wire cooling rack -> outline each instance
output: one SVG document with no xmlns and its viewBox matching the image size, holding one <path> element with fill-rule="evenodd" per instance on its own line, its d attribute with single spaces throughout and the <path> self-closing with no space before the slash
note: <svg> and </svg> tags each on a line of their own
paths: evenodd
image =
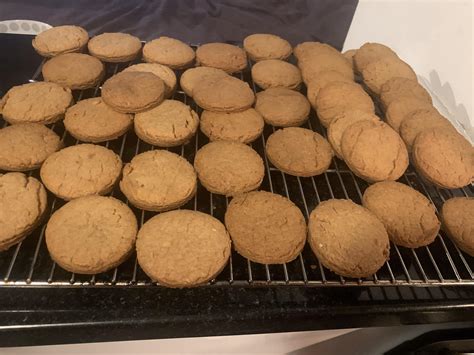
<svg viewBox="0 0 474 355">
<path fill-rule="evenodd" d="M 357 279 L 342 278 L 323 267 L 307 245 L 302 252 L 294 261 L 281 265 L 264 265 L 251 262 L 233 251 L 229 263 L 216 279 L 200 287 L 264 286 L 273 287 L 297 286 L 306 287 L 385 286 L 435 286 L 474 285 L 474 258 L 464 253 L 441 231 L 431 245 L 416 249 L 408 249 L 391 244 L 390 258 L 380 270 L 369 278 Z M 44 222 L 21 243 L 0 254 L 0 287 L 30 287 L 34 286 L 55 287 L 158 287 L 158 283 L 152 282 L 139 267 L 135 254 L 112 271 L 91 276 L 67 272 L 54 263 L 48 253 L 44 239 L 45 227 L 50 215 L 65 203 L 48 192 L 49 210 Z M 300 208 L 307 219 L 311 211 L 322 201 L 332 198 L 348 198 L 361 204 L 361 197 L 368 185 L 352 173 L 343 161 L 334 158 L 329 169 L 323 175 L 307 178 L 290 176 L 273 167 L 266 157 L 264 148 L 266 139 L 276 129 L 266 124 L 263 135 L 251 145 L 263 158 L 265 165 L 265 176 L 261 189 L 280 194 L 289 198 Z M 457 190 L 444 190 L 436 188 L 422 180 L 411 165 L 399 181 L 413 187 L 429 198 L 439 210 L 445 200 L 455 196 L 474 196 L 474 189 L 472 185 Z M 201 211 L 212 215 L 222 221 L 229 201 L 226 197 L 208 192 L 199 184 L 196 196 L 181 208 Z M 136 154 L 156 148 L 138 139 L 132 130 L 122 137 L 101 144 L 119 154 L 124 163 L 130 161 Z M 197 150 L 209 140 L 199 131 L 189 144 L 167 149 L 182 156 L 192 163 Z M 61 121 L 50 126 L 62 139 L 67 147 L 81 143 L 66 132 Z M 202 110 L 179 87 L 172 98 L 189 105 L 200 114 Z M 74 92 L 75 102 L 100 95 L 100 85 L 92 89 Z M 303 127 L 314 130 L 325 136 L 326 132 L 312 110 L 309 121 Z M 106 64 L 106 79 L 136 62 L 123 64 Z M 140 226 L 155 214 L 141 210 L 130 205 L 137 217 Z M 248 69 L 236 76 L 249 83 L 255 92 L 260 91 L 253 82 Z M 125 197 L 117 186 L 111 194 L 127 203 Z M 42 80 L 41 65 L 32 77 L 31 82 Z M 34 171 L 29 174 L 39 179 L 39 171 Z M 0 125 L 5 126 L 3 119 Z"/>
</svg>

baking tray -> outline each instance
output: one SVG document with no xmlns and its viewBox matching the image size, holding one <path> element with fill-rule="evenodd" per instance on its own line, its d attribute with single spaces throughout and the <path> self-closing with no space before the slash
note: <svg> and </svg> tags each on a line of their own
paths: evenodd
<svg viewBox="0 0 474 355">
<path fill-rule="evenodd" d="M 97 275 L 79 275 L 64 271 L 51 260 L 44 243 L 44 223 L 21 243 L 0 254 L 0 293 L 5 301 L 0 311 L 3 318 L 0 329 L 0 344 L 33 344 L 220 334 L 252 333 L 266 331 L 300 330 L 369 325 L 381 325 L 473 319 L 474 295 L 474 259 L 461 251 L 441 231 L 432 245 L 414 250 L 391 245 L 390 260 L 371 278 L 349 279 L 338 276 L 322 266 L 307 245 L 295 261 L 281 265 L 261 265 L 249 261 L 233 251 L 230 262 L 215 280 L 196 288 L 185 290 L 171 290 L 151 281 L 140 268 L 134 255 L 116 269 Z M 266 124 L 264 134 L 251 145 L 263 157 L 266 173 L 261 188 L 289 197 L 303 212 L 306 218 L 319 202 L 332 198 L 349 198 L 358 203 L 368 184 L 352 173 L 342 161 L 335 158 L 327 172 L 311 179 L 288 176 L 272 166 L 264 154 L 265 141 L 274 129 Z M 421 179 L 411 166 L 399 181 L 413 187 L 427 196 L 439 210 L 444 200 L 454 196 L 474 196 L 474 186 L 453 190 L 439 190 Z M 222 221 L 229 199 L 223 196 L 211 194 L 199 185 L 195 198 L 182 207 L 211 214 Z M 102 144 L 118 153 L 127 163 L 137 154 L 154 148 L 130 131 L 122 137 Z M 188 144 L 168 149 L 193 162 L 196 150 L 209 141 L 200 131 Z M 67 133 L 60 122 L 51 126 L 63 139 L 67 146 L 80 143 Z M 100 95 L 100 87 L 74 93 L 76 101 Z M 309 120 L 304 126 L 326 135 L 313 110 Z M 134 63 L 106 65 L 107 78 Z M 178 88 L 174 97 L 201 112 L 194 102 Z M 155 214 L 131 207 L 141 225 Z M 49 215 L 65 203 L 49 194 Z M 41 65 L 30 70 L 30 81 L 41 80 Z M 248 69 L 237 76 L 248 82 L 256 92 Z M 123 325 L 131 325 L 142 330 L 140 334 L 124 331 Z M 127 202 L 119 189 L 115 188 L 112 195 Z M 53 329 L 70 329 L 54 335 Z M 20 334 L 20 338 L 11 338 L 11 334 Z M 31 174 L 38 178 L 38 170 Z"/>
</svg>

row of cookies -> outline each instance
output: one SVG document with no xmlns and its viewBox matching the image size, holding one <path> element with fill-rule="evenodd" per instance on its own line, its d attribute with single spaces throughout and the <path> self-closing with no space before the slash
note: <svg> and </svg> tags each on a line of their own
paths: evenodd
<svg viewBox="0 0 474 355">
<path fill-rule="evenodd" d="M 424 178 L 437 186 L 444 188 L 459 188 L 470 184 L 474 179 L 474 148 L 452 125 L 449 120 L 441 115 L 432 104 L 432 100 L 428 92 L 418 83 L 416 75 L 410 67 L 398 57 L 396 53 L 388 47 L 377 43 L 366 43 L 353 55 L 355 68 L 361 75 L 364 82 L 372 93 L 378 98 L 384 111 L 387 124 L 399 133 L 404 142 L 414 164 L 418 171 Z"/>
</svg>

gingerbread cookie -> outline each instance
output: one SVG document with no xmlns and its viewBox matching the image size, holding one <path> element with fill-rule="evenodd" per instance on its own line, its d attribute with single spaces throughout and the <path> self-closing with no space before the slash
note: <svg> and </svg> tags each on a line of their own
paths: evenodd
<svg viewBox="0 0 474 355">
<path fill-rule="evenodd" d="M 226 72 L 221 69 L 214 68 L 210 67 L 197 67 L 195 68 L 191 68 L 185 71 L 182 75 L 180 79 L 180 84 L 181 88 L 189 97 L 193 97 L 193 91 L 196 86 L 200 83 L 204 81 L 211 81 L 228 76 Z"/>
<path fill-rule="evenodd" d="M 74 52 L 80 52 L 86 45 L 89 39 L 88 32 L 79 26 L 65 25 L 63 26 L 57 26 L 44 31 L 35 36 L 32 42 L 34 48 L 42 57 L 52 57 L 60 54 Z"/>
<path fill-rule="evenodd" d="M 291 89 L 298 89 L 302 81 L 301 74 L 298 68 L 291 64 L 281 60 L 272 59 L 270 60 L 263 60 L 253 65 L 251 72 L 253 81 L 260 87 L 264 89 L 270 88 L 281 87 Z"/>
<path fill-rule="evenodd" d="M 198 175 L 200 181 L 205 188 L 210 192 L 224 195 L 231 196 L 257 189 L 263 181 L 265 171 L 262 159 L 253 149 L 242 143 L 227 141 L 215 141 L 204 146 L 197 151 L 194 162 L 194 166 Z"/>
<path fill-rule="evenodd" d="M 243 42 L 243 46 L 249 58 L 256 62 L 263 60 L 275 59 L 284 60 L 290 56 L 292 52 L 292 48 L 290 43 L 284 39 L 276 35 L 270 34 L 253 34 L 246 37 Z"/>
<path fill-rule="evenodd" d="M 140 63 L 128 67 L 122 72 L 149 72 L 155 75 L 163 81 L 165 86 L 165 98 L 171 97 L 174 93 L 176 89 L 177 83 L 177 79 L 175 73 L 167 66 L 156 63 Z"/>
<path fill-rule="evenodd" d="M 139 38 L 125 33 L 103 33 L 94 37 L 89 41 L 88 46 L 89 53 L 94 56 L 105 62 L 117 63 L 130 61 L 138 57 L 142 46 Z"/>
<path fill-rule="evenodd" d="M 195 52 L 189 45 L 179 40 L 172 38 L 163 36 L 146 43 L 143 48 L 143 58 L 146 62 L 163 64 L 173 69 L 182 69 L 190 66 L 193 64 L 195 57 Z"/>
<path fill-rule="evenodd" d="M 389 104 L 385 113 L 385 117 L 387 122 L 395 131 L 399 132 L 401 124 L 406 117 L 410 114 L 416 111 L 421 110 L 431 110 L 437 112 L 435 108 L 428 102 L 417 97 L 402 97 L 395 99 Z"/>
<path fill-rule="evenodd" d="M 307 177 L 321 174 L 329 168 L 333 156 L 333 152 L 329 143 L 320 134 L 308 129 L 297 127 L 291 127 L 278 130 L 269 136 L 266 145 L 266 150 L 267 156 L 271 163 L 279 169 L 286 173 L 291 175 Z"/>
<path fill-rule="evenodd" d="M 221 69 L 228 73 L 233 73 L 241 71 L 247 67 L 247 59 L 246 52 L 242 49 L 236 46 L 224 43 L 208 43 L 198 47 L 196 51 L 196 65 L 199 66 L 211 67 Z"/>
<path fill-rule="evenodd" d="M 471 256 L 474 256 L 474 197 L 456 197 L 451 199 L 450 199 L 444 203 L 441 214 L 442 216 L 443 226 L 453 242 L 462 250 Z"/>
<path fill-rule="evenodd" d="M 227 263 L 231 252 L 231 242 L 228 234 L 223 224 L 215 218 L 202 212 L 185 210 L 178 210 L 160 214 L 152 218 L 143 225 L 138 234 L 136 247 L 138 262 L 143 271 L 153 280 L 158 282 L 162 285 L 170 287 L 190 287 L 203 284 L 213 279 L 220 273 Z"/>
<path fill-rule="evenodd" d="M 320 72 L 316 78 L 310 82 L 306 83 L 307 87 L 307 95 L 308 99 L 314 109 L 316 106 L 316 99 L 321 89 L 334 82 L 346 82 L 350 83 L 354 81 L 353 80 L 344 75 L 339 72 L 332 70 Z"/>
<path fill-rule="evenodd" d="M 430 95 L 423 86 L 421 86 L 418 82 L 411 79 L 406 78 L 402 77 L 395 77 L 390 79 L 381 86 L 380 95 L 380 100 L 382 105 L 385 109 L 393 102 L 402 98 L 408 97 L 412 98 L 416 98 L 431 104 L 432 100 Z"/>
<path fill-rule="evenodd" d="M 353 58 L 355 67 L 357 71 L 361 72 L 371 63 L 377 61 L 386 57 L 390 58 L 394 58 L 398 59 L 397 54 L 389 47 L 379 43 L 364 43 L 357 51 Z"/>
</svg>

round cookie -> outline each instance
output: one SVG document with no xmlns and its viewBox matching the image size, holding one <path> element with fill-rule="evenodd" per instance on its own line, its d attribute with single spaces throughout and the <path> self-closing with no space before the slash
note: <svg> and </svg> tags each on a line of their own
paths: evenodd
<svg viewBox="0 0 474 355">
<path fill-rule="evenodd" d="M 139 38 L 125 33 L 103 33 L 94 37 L 89 41 L 88 46 L 89 53 L 94 56 L 105 62 L 117 63 L 131 61 L 138 57 L 142 46 Z"/>
<path fill-rule="evenodd" d="M 432 129 L 421 132 L 415 139 L 412 149 L 412 154 L 413 162 L 419 173 L 429 181 L 440 187 L 449 189 L 460 188 L 470 184 L 474 179 L 474 148 L 467 140 L 454 130 L 436 129 Z"/>
<path fill-rule="evenodd" d="M 73 97 L 70 89 L 66 88 L 54 83 L 42 82 L 35 82 L 12 87 L 4 96 L 0 102 L 0 112 L 5 120 L 11 124 L 24 123 L 41 123 L 46 124 L 53 123 L 63 118 L 65 111 L 73 102 Z"/>
<path fill-rule="evenodd" d="M 304 217 L 299 208 L 288 199 L 280 195 L 264 191 L 254 191 L 234 197 L 230 203 L 225 214 L 225 224 L 231 237 L 233 245 L 237 252 L 251 261 L 264 264 L 282 264 L 293 261 L 302 250 L 306 241 L 306 225 Z"/>
<path fill-rule="evenodd" d="M 82 28 L 78 26 L 65 25 L 51 28 L 36 35 L 32 42 L 32 44 L 37 53 L 44 57 L 52 57 L 60 54 L 74 52 L 80 52 L 86 45 L 89 39 L 88 33 Z"/>
<path fill-rule="evenodd" d="M 354 55 L 353 59 L 355 67 L 360 73 L 371 63 L 377 61 L 386 57 L 393 58 L 398 58 L 397 54 L 390 48 L 382 44 L 376 43 L 366 43 L 360 47 Z"/>
<path fill-rule="evenodd" d="M 42 67 L 42 73 L 45 81 L 57 83 L 62 86 L 67 87 L 73 90 L 79 90 L 92 88 L 98 85 L 103 78 L 105 73 L 104 66 L 98 59 L 89 55 L 80 53 L 66 53 L 54 57 L 48 60 Z"/>
<path fill-rule="evenodd" d="M 180 207 L 192 198 L 196 192 L 197 184 L 196 174 L 192 166 L 185 159 L 178 155 L 164 150 L 154 150 L 142 153 L 135 156 L 130 163 L 126 164 L 123 170 L 123 176 L 120 182 L 120 189 L 132 204 L 141 209 L 152 211 L 164 211 Z"/>
<path fill-rule="evenodd" d="M 165 93 L 165 86 L 162 80 L 152 73 L 148 72 L 130 71 L 132 72 L 121 72 L 113 76 L 103 84 L 101 94 L 104 102 L 116 111 L 126 113 L 134 113 L 148 110 L 158 105 L 163 101 Z"/>
<path fill-rule="evenodd" d="M 156 63 L 141 63 L 130 66 L 123 70 L 123 72 L 149 72 L 155 75 L 161 79 L 164 83 L 165 87 L 165 98 L 171 97 L 174 93 L 176 89 L 177 83 L 177 79 L 175 74 L 173 70 L 166 66 Z"/>
<path fill-rule="evenodd" d="M 166 147 L 176 146 L 187 143 L 196 132 L 199 125 L 199 120 L 198 116 L 190 107 L 179 101 L 173 100 L 166 100 L 153 109 L 135 114 L 134 125 L 135 131 L 138 137 L 144 141 L 155 146 Z"/>
<path fill-rule="evenodd" d="M 439 231 L 440 223 L 437 217 L 435 208 L 425 196 L 407 185 L 392 181 L 385 181 L 376 183 L 370 186 L 365 190 L 362 201 L 363 206 L 376 215 L 384 225 L 388 233 L 390 240 L 395 244 L 410 248 L 416 248 L 428 245 L 432 243 L 436 237 Z"/>
<path fill-rule="evenodd" d="M 335 117 L 330 124 L 327 133 L 328 140 L 332 147 L 337 157 L 343 159 L 341 144 L 342 137 L 346 129 L 353 124 L 360 121 L 366 120 L 370 120 L 375 122 L 379 121 L 379 117 L 374 114 L 362 111 L 356 110 L 348 110 L 343 113 Z"/>
<path fill-rule="evenodd" d="M 395 131 L 399 132 L 401 124 L 406 117 L 411 113 L 415 111 L 423 109 L 426 110 L 432 110 L 437 112 L 435 108 L 430 103 L 425 100 L 420 99 L 416 97 L 402 97 L 392 101 L 388 106 L 385 114 L 385 118 L 387 122 Z"/>
<path fill-rule="evenodd" d="M 308 118 L 310 110 L 310 105 L 305 96 L 298 92 L 285 88 L 271 88 L 258 93 L 257 92 L 256 99 L 255 108 L 262 116 L 266 123 L 274 126 L 281 127 L 299 126 L 306 122 Z"/>
<path fill-rule="evenodd" d="M 40 222 L 46 210 L 47 204 L 47 196 L 46 191 L 41 183 L 36 179 L 32 177 L 28 177 L 21 173 L 8 173 L 6 174 L 0 174 L 0 250 L 5 250 L 24 239 Z"/>
<path fill-rule="evenodd" d="M 355 83 L 345 82 L 333 82 L 321 89 L 316 99 L 316 103 L 315 108 L 319 119 L 323 126 L 328 127 L 333 119 L 347 110 L 358 110 L 373 114 L 375 111 L 374 104 L 369 95 L 365 92 L 361 86 Z"/>
<path fill-rule="evenodd" d="M 0 130 L 0 170 L 15 171 L 25 171 L 39 168 L 47 157 L 58 150 L 62 147 L 61 139 L 57 134 L 43 125 L 31 123 L 20 124 L 9 126 Z"/>
<path fill-rule="evenodd" d="M 434 109 L 423 110 L 423 109 L 409 113 L 401 123 L 399 132 L 406 145 L 408 151 L 410 152 L 414 141 L 417 135 L 423 131 L 434 128 L 438 128 L 446 130 L 455 130 L 451 123 L 437 111 Z"/>
<path fill-rule="evenodd" d="M 361 206 L 356 204 L 349 200 L 341 200 L 333 199 L 320 203 L 312 212 L 309 219 L 308 228 L 309 233 L 308 240 L 312 250 L 323 265 L 332 271 L 345 277 L 358 278 L 371 276 L 380 269 L 389 258 L 389 239 L 383 224 L 373 213 Z"/>
<path fill-rule="evenodd" d="M 224 43 L 208 43 L 198 47 L 196 51 L 196 66 L 200 66 L 211 67 L 221 69 L 230 74 L 241 71 L 247 67 L 247 59 L 246 52 L 237 46 Z"/>
<path fill-rule="evenodd" d="M 215 218 L 202 212 L 185 210 L 178 210 L 163 213 L 153 217 L 143 225 L 138 234 L 136 246 L 138 262 L 143 271 L 154 281 L 158 281 L 162 285 L 170 287 L 191 287 L 205 283 L 213 279 L 220 273 L 227 263 L 231 252 L 231 242 L 228 234 L 223 224 Z"/>
<path fill-rule="evenodd" d="M 329 143 L 320 134 L 308 129 L 297 127 L 291 127 L 278 130 L 269 136 L 266 145 L 266 153 L 268 158 L 273 165 L 285 173 L 296 176 L 308 177 L 321 174 L 329 168 L 333 156 L 333 152 Z"/>
<path fill-rule="evenodd" d="M 137 233 L 137 220 L 131 209 L 121 201 L 112 197 L 94 196 L 87 196 L 70 201 L 54 213 L 48 222 L 45 232 L 46 245 L 51 257 L 59 266 L 68 271 L 81 274 L 95 274 L 104 272 L 118 266 L 129 257 L 133 250 Z"/>
<path fill-rule="evenodd" d="M 143 58 L 146 62 L 163 64 L 173 69 L 182 69 L 191 66 L 195 58 L 194 50 L 187 44 L 179 40 L 172 38 L 163 36 L 146 43 L 143 48 Z"/>
<path fill-rule="evenodd" d="M 103 195 L 109 193 L 113 188 L 121 173 L 122 163 L 120 157 L 111 150 L 101 146 L 90 144 L 79 144 L 81 145 L 70 146 L 50 155 L 44 162 L 41 168 L 40 173 L 41 179 L 48 190 L 57 196 L 65 200 L 71 200 L 79 197 L 96 194 Z"/>
<path fill-rule="evenodd" d="M 403 77 L 417 82 L 417 76 L 410 66 L 399 58 L 386 57 L 384 58 L 369 64 L 364 68 L 361 74 L 364 82 L 371 92 L 377 95 L 380 95 L 381 87 L 389 80 L 395 77 Z"/>
<path fill-rule="evenodd" d="M 200 127 L 202 132 L 212 141 L 223 140 L 235 141 L 243 143 L 249 143 L 257 139 L 263 131 L 264 125 L 264 121 L 261 115 L 254 109 L 251 108 L 244 111 L 231 113 L 223 113 L 208 111 L 204 111 L 201 115 Z"/>
<path fill-rule="evenodd" d="M 284 39 L 276 35 L 270 34 L 253 34 L 246 37 L 243 42 L 243 46 L 249 58 L 256 62 L 263 60 L 274 59 L 285 60 L 292 54 L 292 48 L 290 43 Z"/>
<path fill-rule="evenodd" d="M 260 87 L 264 89 L 277 87 L 281 87 L 291 89 L 298 89 L 302 81 L 301 75 L 299 69 L 294 65 L 281 60 L 272 59 L 270 60 L 263 60 L 252 66 L 251 73 L 253 81 Z"/>
<path fill-rule="evenodd" d="M 298 65 L 301 71 L 301 74 L 304 82 L 307 84 L 313 81 L 317 80 L 321 73 L 327 71 L 336 71 L 338 72 L 348 79 L 352 81 L 354 80 L 354 75 L 353 70 L 351 65 L 341 53 L 337 52 L 335 53 L 327 53 L 320 55 L 313 59 L 308 59 L 298 62 Z"/>
<path fill-rule="evenodd" d="M 251 107 L 255 100 L 255 95 L 247 83 L 232 76 L 220 77 L 222 78 L 209 77 L 195 86 L 193 92 L 193 97 L 196 103 L 205 110 L 208 110 L 216 112 L 233 112 L 246 110 Z"/>
<path fill-rule="evenodd" d="M 441 214 L 442 218 L 443 226 L 453 242 L 462 250 L 471 256 L 474 256 L 474 197 L 455 197 L 445 202 L 442 208 Z"/>
<path fill-rule="evenodd" d="M 248 146 L 242 143 L 229 141 L 216 141 L 205 145 L 197 151 L 194 162 L 194 166 L 200 181 L 207 190 L 213 193 L 231 196 L 257 189 L 262 182 L 265 174 L 263 162 L 258 153 Z"/>
<path fill-rule="evenodd" d="M 82 100 L 68 109 L 65 114 L 64 125 L 67 131 L 75 138 L 81 141 L 96 143 L 115 139 L 126 133 L 133 123 L 133 115 L 122 113 L 114 111 L 107 105 L 103 101 L 100 97 L 93 98 Z"/>
<path fill-rule="evenodd" d="M 396 180 L 402 176 L 408 166 L 408 154 L 404 143 L 399 135 L 389 126 L 381 121 L 376 122 L 368 120 L 364 120 L 353 124 L 346 129 L 342 137 L 341 146 L 342 150 L 342 154 L 349 168 L 358 176 L 369 182 L 374 182 L 388 180 Z"/>
<path fill-rule="evenodd" d="M 433 102 L 430 95 L 423 86 L 422 86 L 416 81 L 407 78 L 401 77 L 395 77 L 390 79 L 381 86 L 380 95 L 380 99 L 382 106 L 386 109 L 392 102 L 397 100 L 403 97 L 407 97 L 416 98 L 425 101 L 430 104 Z"/>
<path fill-rule="evenodd" d="M 352 84 L 353 80 L 344 75 L 339 72 L 332 70 L 326 71 L 320 72 L 316 78 L 307 84 L 307 96 L 309 101 L 313 108 L 317 107 L 316 106 L 316 99 L 321 89 L 334 82 L 348 82 Z"/>
<path fill-rule="evenodd" d="M 294 54 L 298 61 L 298 65 L 302 62 L 309 60 L 312 61 L 316 61 L 320 57 L 324 56 L 329 55 L 337 56 L 341 54 L 337 49 L 325 43 L 317 42 L 304 42 L 297 45 L 294 49 Z"/>
<path fill-rule="evenodd" d="M 193 97 L 193 93 L 195 86 L 204 81 L 208 81 L 216 80 L 228 76 L 226 72 L 220 69 L 209 67 L 198 67 L 194 68 L 187 69 L 181 76 L 180 81 L 180 87 L 189 97 Z"/>
</svg>

